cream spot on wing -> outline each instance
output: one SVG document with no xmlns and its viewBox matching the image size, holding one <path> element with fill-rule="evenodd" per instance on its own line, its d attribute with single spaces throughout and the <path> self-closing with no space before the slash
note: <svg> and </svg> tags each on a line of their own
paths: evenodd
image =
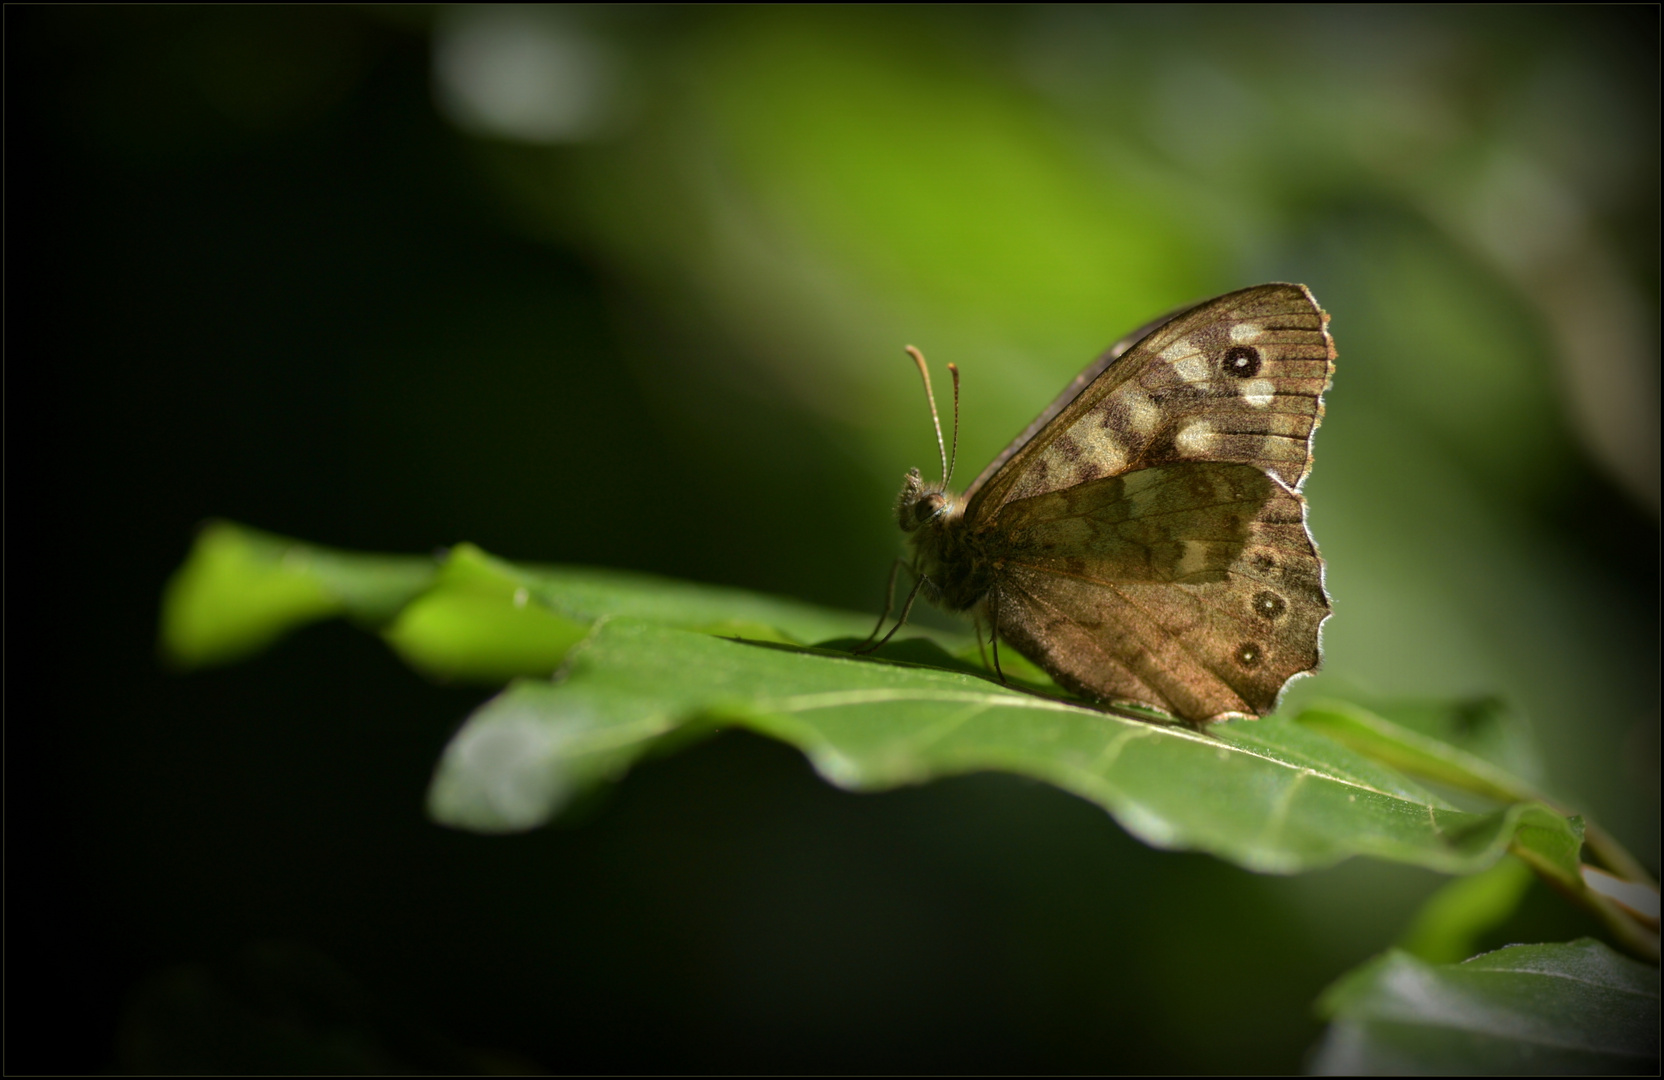
<svg viewBox="0 0 1664 1080">
<path fill-rule="evenodd" d="M 1115 475 L 1126 467 L 1128 459 L 1126 449 L 1111 431 L 1096 427 L 1084 438 L 1083 455 L 1098 467 L 1099 476 Z"/>
<path fill-rule="evenodd" d="M 1136 434 L 1146 435 L 1153 431 L 1160 422 L 1161 414 L 1159 407 L 1144 394 L 1129 388 L 1124 392 L 1129 429 Z"/>
<path fill-rule="evenodd" d="M 1174 361 L 1172 366 L 1182 380 L 1188 382 L 1206 381 L 1209 376 L 1209 367 L 1206 357 L 1194 353 L 1181 359 Z"/>
<path fill-rule="evenodd" d="M 1209 422 L 1203 418 L 1193 421 L 1177 433 L 1174 442 L 1177 449 L 1182 453 L 1189 456 L 1199 456 L 1211 450 L 1214 439 L 1214 433 Z"/>
<path fill-rule="evenodd" d="M 1187 338 L 1181 338 L 1158 354 L 1158 358 L 1171 364 L 1184 358 L 1195 354 L 1196 350 Z"/>
<path fill-rule="evenodd" d="M 1273 381 L 1266 379 L 1253 379 L 1242 386 L 1242 397 L 1250 405 L 1255 408 L 1266 408 L 1271 404 L 1275 396 L 1276 387 Z"/>
<path fill-rule="evenodd" d="M 1262 327 L 1256 324 L 1248 323 L 1238 323 L 1233 325 L 1230 330 L 1230 339 L 1233 344 L 1242 344 L 1254 342 L 1262 335 L 1263 331 Z"/>
</svg>

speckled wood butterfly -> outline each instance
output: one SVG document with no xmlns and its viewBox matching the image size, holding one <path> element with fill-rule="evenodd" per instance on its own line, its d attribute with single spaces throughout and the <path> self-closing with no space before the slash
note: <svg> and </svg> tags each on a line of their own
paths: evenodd
<svg viewBox="0 0 1664 1080">
<path fill-rule="evenodd" d="M 968 612 L 991 629 L 996 667 L 1002 638 L 1040 666 L 1063 688 L 1106 705 L 1151 708 L 1193 724 L 1272 712 L 1286 683 L 1319 664 L 1319 628 L 1330 613 L 1319 555 L 1306 527 L 1302 487 L 1310 468 L 1310 445 L 1336 358 L 1325 315 L 1304 285 L 1264 284 L 1208 300 L 1134 332 L 1091 365 L 958 496 L 947 489 L 952 467 L 945 452 L 942 484 L 925 484 L 918 469 L 909 471 L 897 505 L 898 522 L 912 544 L 913 591 L 950 610 Z M 910 349 L 927 383 L 923 358 Z"/>
</svg>

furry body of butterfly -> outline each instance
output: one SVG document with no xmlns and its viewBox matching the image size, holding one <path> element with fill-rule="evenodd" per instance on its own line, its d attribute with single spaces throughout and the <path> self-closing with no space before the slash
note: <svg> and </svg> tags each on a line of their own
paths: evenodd
<svg viewBox="0 0 1664 1080">
<path fill-rule="evenodd" d="M 909 471 L 895 511 L 913 550 L 912 568 L 927 599 L 952 611 L 966 611 L 1049 673 L 1060 686 L 1101 704 L 1151 707 L 1193 725 L 1272 712 L 1287 682 L 1318 667 L 1320 626 L 1330 613 L 1320 557 L 1308 531 L 1302 487 L 1311 467 L 1311 438 L 1321 418 L 1336 355 L 1324 313 L 1303 285 L 1267 284 L 1216 297 L 1135 331 L 1089 366 L 960 496 Z"/>
</svg>

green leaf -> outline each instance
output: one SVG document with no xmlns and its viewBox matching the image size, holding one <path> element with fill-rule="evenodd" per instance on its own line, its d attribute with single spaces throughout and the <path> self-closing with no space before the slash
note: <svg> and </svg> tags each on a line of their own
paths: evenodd
<svg viewBox="0 0 1664 1080">
<path fill-rule="evenodd" d="M 434 560 L 425 557 L 370 555 L 337 551 L 217 520 L 203 527 L 188 558 L 165 586 L 161 617 L 160 644 L 166 658 L 185 669 L 237 661 L 264 648 L 289 631 L 323 618 L 345 616 L 373 626 L 388 620 L 428 585 L 434 574 Z"/>
<path fill-rule="evenodd" d="M 1324 734 L 1368 756 L 1409 773 L 1505 803 L 1541 803 L 1543 796 L 1529 783 L 1475 752 L 1385 718 L 1360 706 L 1346 702 L 1318 701 L 1301 710 L 1296 721 L 1302 726 Z M 1563 888 L 1578 893 L 1585 889 L 1580 873 L 1580 853 L 1585 835 L 1580 818 L 1569 832 L 1561 815 L 1542 806 L 1542 813 L 1528 813 L 1516 838 L 1515 853 Z M 1458 710 L 1439 711 L 1423 709 L 1407 713 L 1443 734 L 1467 735 L 1451 717 L 1461 715 Z"/>
<path fill-rule="evenodd" d="M 1487 870 L 1446 883 L 1424 903 L 1411 926 L 1399 942 L 1400 949 L 1420 959 L 1436 963 L 1452 963 L 1473 955 L 1479 936 L 1508 918 L 1518 907 L 1534 879 L 1531 868 L 1520 859 L 1508 857 Z"/>
<path fill-rule="evenodd" d="M 1526 781 L 1537 783 L 1545 775 L 1542 761 L 1530 724 L 1524 716 L 1496 696 L 1450 700 L 1391 700 L 1369 703 L 1374 714 L 1396 725 L 1461 750 Z"/>
<path fill-rule="evenodd" d="M 1538 809 L 1525 814 L 1510 850 L 1561 891 L 1595 912 L 1624 945 L 1639 955 L 1656 961 L 1659 947 L 1656 914 L 1656 886 L 1647 871 L 1622 845 L 1601 829 L 1585 827 L 1581 817 L 1564 818 L 1532 785 L 1485 757 L 1347 702 L 1319 701 L 1305 708 L 1297 717 L 1300 725 L 1325 734 L 1364 754 L 1412 774 L 1500 802 L 1535 805 Z M 1630 906 L 1591 887 L 1580 857 L 1586 839 L 1592 855 L 1617 873 L 1619 890 L 1638 885 L 1652 894 L 1652 903 L 1639 906 L 1655 914 L 1638 918 Z M 1424 709 L 1419 719 L 1426 721 L 1429 713 Z"/>
<path fill-rule="evenodd" d="M 1518 804 L 1487 815 L 1458 811 L 1389 769 L 1298 725 L 1274 718 L 1213 726 L 1207 733 L 1121 718 L 960 672 L 866 659 L 824 650 L 724 640 L 623 617 L 605 621 L 569 656 L 558 682 L 520 681 L 475 712 L 445 751 L 430 792 L 430 811 L 440 822 L 481 831 L 512 831 L 541 825 L 591 784 L 617 777 L 672 733 L 741 725 L 799 747 L 827 780 L 850 790 L 878 790 L 981 769 L 1009 771 L 1041 779 L 1103 806 L 1134 834 L 1156 846 L 1207 851 L 1254 870 L 1288 873 L 1366 854 L 1464 874 L 1494 863 L 1524 826 L 1562 834 L 1570 846 L 1578 841 L 1571 824 L 1539 806 Z"/>
<path fill-rule="evenodd" d="M 178 666 L 189 668 L 241 660 L 305 624 L 338 616 L 382 630 L 389 643 L 413 666 L 435 677 L 501 684 L 518 675 L 547 675 L 599 617 L 628 616 L 724 636 L 802 644 L 836 639 L 863 640 L 872 628 L 872 616 L 828 610 L 788 599 L 613 570 L 511 564 L 464 543 L 439 557 L 369 555 L 340 551 L 222 521 L 204 527 L 186 561 L 164 589 L 160 637 L 164 654 Z M 930 636 L 964 654 L 976 653 L 966 636 L 929 631 Z M 1018 675 L 1040 673 L 1018 658 Z"/>
<path fill-rule="evenodd" d="M 534 594 L 532 574 L 491 557 L 472 545 L 463 544 L 452 550 L 439 568 L 429 588 L 402 610 L 382 635 L 410 665 L 436 678 L 501 684 L 519 675 L 547 674 L 555 670 L 570 648 L 584 638 L 592 620 L 572 616 L 549 602 L 541 590 Z"/>
<path fill-rule="evenodd" d="M 738 590 L 681 582 L 649 575 L 588 568 L 517 566 L 491 556 L 472 545 L 462 544 L 452 550 L 429 589 L 411 603 L 385 632 L 386 638 L 410 664 L 436 677 L 500 684 L 518 675 L 548 675 L 597 620 L 618 617 L 638 618 L 702 633 L 776 643 L 805 644 L 828 639 L 862 640 L 872 628 L 872 619 Z"/>
<path fill-rule="evenodd" d="M 1512 946 L 1457 964 L 1433 965 L 1395 949 L 1343 977 L 1319 1000 L 1319 1012 L 1333 1022 L 1313 1058 L 1311 1071 L 1321 1075 L 1527 1073 L 1536 1074 L 1657 1073 L 1659 1052 L 1660 982 L 1658 969 L 1630 960 L 1591 938 L 1568 943 Z"/>
<path fill-rule="evenodd" d="M 1559 879 L 1575 880 L 1579 827 L 1541 805 L 1520 801 L 1487 814 L 1463 812 L 1399 773 L 1313 729 L 1275 719 L 1217 725 L 1205 733 L 1114 716 L 1030 691 L 1050 687 L 1037 668 L 1008 653 L 1012 686 L 990 681 L 971 638 L 915 628 L 872 658 L 846 652 L 870 630 L 869 618 L 776 598 L 622 572 L 510 564 L 463 543 L 439 560 L 353 555 L 220 523 L 206 529 L 164 602 L 163 643 L 182 663 L 212 663 L 245 654 L 306 621 L 340 614 L 377 628 L 408 663 L 436 677 L 491 682 L 560 671 L 558 682 L 519 682 L 477 711 L 447 749 L 429 794 L 437 820 L 486 832 L 535 828 L 593 787 L 623 774 L 639 757 L 723 725 L 744 725 L 801 748 L 829 781 L 853 789 L 877 789 L 975 770 L 1002 769 L 1042 779 L 1104 806 L 1131 832 L 1158 846 L 1206 850 L 1258 871 L 1293 872 L 1367 854 L 1464 874 L 1484 869 L 1511 846 Z"/>
<path fill-rule="evenodd" d="M 1504 802 L 1534 800 L 1541 796 L 1521 779 L 1478 754 L 1431 734 L 1394 722 L 1356 704 L 1332 701 L 1315 701 L 1302 710 L 1297 717 L 1297 722 L 1402 770 Z"/>
</svg>

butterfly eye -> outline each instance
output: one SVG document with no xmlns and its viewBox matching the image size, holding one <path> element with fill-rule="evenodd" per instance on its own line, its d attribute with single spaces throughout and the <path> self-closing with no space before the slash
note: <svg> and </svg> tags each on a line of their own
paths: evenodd
<svg viewBox="0 0 1664 1080">
<path fill-rule="evenodd" d="M 1261 370 L 1261 357 L 1256 349 L 1246 346 L 1234 346 L 1225 352 L 1222 363 L 1223 369 L 1226 373 L 1239 378 L 1249 378 L 1255 376 Z"/>
</svg>

